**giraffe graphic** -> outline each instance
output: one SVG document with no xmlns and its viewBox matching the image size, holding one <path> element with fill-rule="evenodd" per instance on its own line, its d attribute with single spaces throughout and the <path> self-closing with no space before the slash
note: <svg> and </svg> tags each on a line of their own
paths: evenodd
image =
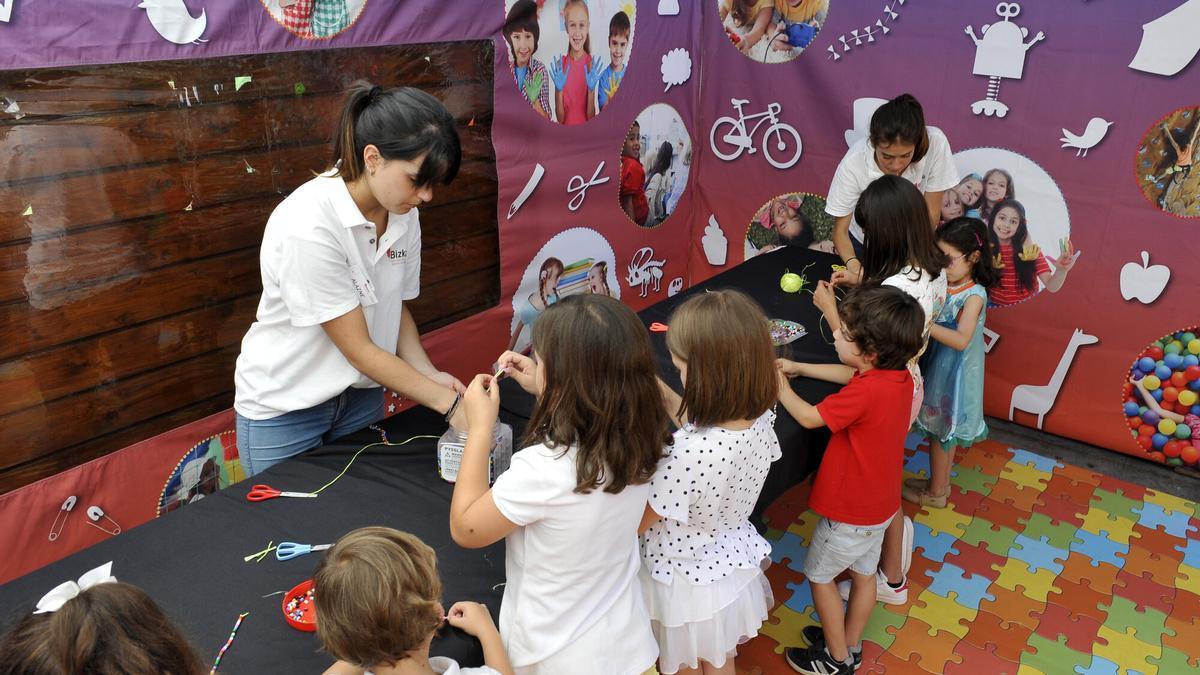
<svg viewBox="0 0 1200 675">
<path fill-rule="evenodd" d="M 1100 340 L 1095 336 L 1087 334 L 1076 328 L 1048 384 L 1041 386 L 1022 384 L 1014 388 L 1010 399 L 1009 420 L 1013 420 L 1014 410 L 1020 410 L 1037 416 L 1037 429 L 1042 429 L 1044 417 L 1053 406 L 1078 348 L 1082 346 L 1096 343 Z"/>
</svg>

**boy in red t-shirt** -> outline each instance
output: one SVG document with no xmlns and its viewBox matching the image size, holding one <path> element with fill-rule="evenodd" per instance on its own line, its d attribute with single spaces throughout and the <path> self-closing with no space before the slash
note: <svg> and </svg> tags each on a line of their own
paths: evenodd
<svg viewBox="0 0 1200 675">
<path fill-rule="evenodd" d="M 808 649 L 789 648 L 784 657 L 797 672 L 824 675 L 852 673 L 861 660 L 861 636 L 876 601 L 876 573 L 885 529 L 899 508 L 903 455 L 894 449 L 902 448 L 910 425 L 913 380 L 905 365 L 921 348 L 925 316 L 916 299 L 892 286 L 875 286 L 852 291 L 837 307 L 842 326 L 834 332 L 834 342 L 841 364 L 803 364 L 780 359 L 780 402 L 805 429 L 826 426 L 833 432 L 816 477 L 810 498 L 810 507 L 822 516 L 812 536 L 804 567 L 821 625 L 808 627 L 802 633 L 811 645 Z M 799 375 L 846 384 L 815 407 L 799 397 L 785 378 Z M 848 610 L 844 611 L 834 579 L 848 569 L 852 580 Z M 827 282 L 822 281 L 816 293 L 831 292 Z"/>
<path fill-rule="evenodd" d="M 639 158 L 641 148 L 639 123 L 635 120 L 627 134 L 622 150 L 619 196 L 622 207 L 627 216 L 640 226 L 644 226 L 648 216 L 648 203 L 644 192 L 645 170 Z"/>
</svg>

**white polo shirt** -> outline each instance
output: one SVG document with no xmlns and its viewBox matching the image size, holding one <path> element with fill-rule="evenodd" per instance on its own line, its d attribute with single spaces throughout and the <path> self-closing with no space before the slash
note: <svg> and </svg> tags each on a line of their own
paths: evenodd
<svg viewBox="0 0 1200 675">
<path fill-rule="evenodd" d="M 860 195 L 870 183 L 884 175 L 875 160 L 873 147 L 865 137 L 856 142 L 847 152 L 837 167 L 827 197 L 826 212 L 835 217 L 851 216 L 850 234 L 857 241 L 864 242 L 862 227 L 854 221 L 853 214 Z M 943 132 L 936 127 L 926 126 L 929 142 L 928 152 L 919 161 L 911 163 L 901 176 L 915 185 L 922 193 L 943 191 L 956 185 L 959 179 L 948 140 Z"/>
<path fill-rule="evenodd" d="M 367 388 L 379 385 L 353 368 L 319 325 L 361 306 L 372 342 L 390 353 L 396 353 L 403 302 L 419 295 L 421 239 L 418 210 L 414 208 L 405 215 L 389 214 L 386 230 L 376 246 L 376 229 L 357 208 L 342 178 L 326 174 L 306 182 L 275 208 L 266 225 L 260 255 L 263 290 L 255 320 L 243 340 L 235 371 L 235 410 L 244 417 L 261 420 L 308 408 L 335 397 L 348 387 Z"/>
</svg>

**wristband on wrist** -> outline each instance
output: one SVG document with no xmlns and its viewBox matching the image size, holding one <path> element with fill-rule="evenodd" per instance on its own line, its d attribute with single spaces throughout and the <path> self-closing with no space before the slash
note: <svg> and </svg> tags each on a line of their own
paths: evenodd
<svg viewBox="0 0 1200 675">
<path fill-rule="evenodd" d="M 452 404 L 448 409 L 444 416 L 445 421 L 449 423 L 461 400 L 461 394 L 455 391 L 455 399 Z"/>
</svg>

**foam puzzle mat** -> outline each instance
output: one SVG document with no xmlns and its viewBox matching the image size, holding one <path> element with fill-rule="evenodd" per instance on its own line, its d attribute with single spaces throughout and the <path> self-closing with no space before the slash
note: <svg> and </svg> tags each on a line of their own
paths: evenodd
<svg viewBox="0 0 1200 675">
<path fill-rule="evenodd" d="M 861 673 L 1080 674 L 1168 674 L 1200 672 L 1200 504 L 988 440 L 957 452 L 953 468 L 950 504 L 944 509 L 922 509 L 906 502 L 904 508 L 915 524 L 915 551 L 909 574 L 909 603 L 903 606 L 876 605 L 864 636 Z M 820 517 L 807 508 L 811 480 L 793 487 L 766 510 L 773 563 L 768 571 L 777 604 L 757 637 L 739 648 L 737 671 L 753 675 L 792 672 L 782 657 L 784 647 L 802 645 L 801 628 L 817 622 L 809 586 L 801 573 L 811 531 Z M 909 436 L 904 477 L 928 477 L 928 451 L 918 436 Z"/>
</svg>

